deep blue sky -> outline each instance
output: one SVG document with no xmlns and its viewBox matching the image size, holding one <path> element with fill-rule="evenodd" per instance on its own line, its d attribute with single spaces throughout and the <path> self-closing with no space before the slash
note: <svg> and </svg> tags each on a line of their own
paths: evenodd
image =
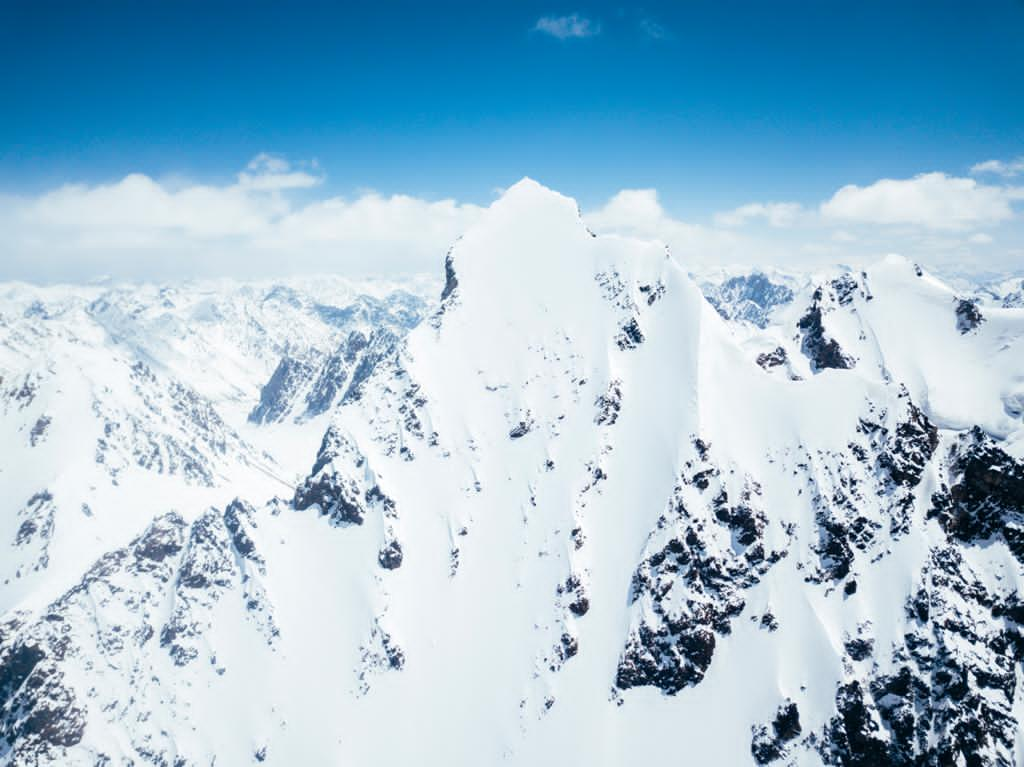
<svg viewBox="0 0 1024 767">
<path fill-rule="evenodd" d="M 486 202 L 495 188 L 529 174 L 590 204 L 628 187 L 658 187 L 666 204 L 696 213 L 755 199 L 821 200 L 841 185 L 940 169 L 961 175 L 976 161 L 1019 155 L 1024 145 L 1024 1 L 902 2 L 651 2 L 641 10 L 594 2 L 361 3 L 125 1 L 67 2 L 7 0 L 0 8 L 0 192 L 33 193 L 66 181 L 109 181 L 133 171 L 213 180 L 228 179 L 259 151 L 277 152 L 293 160 L 317 159 L 337 192 L 365 189 Z M 559 40 L 532 30 L 539 16 L 575 12 L 601 24 L 601 34 L 585 39 Z M 645 18 L 667 33 L 659 40 L 642 31 Z"/>
</svg>

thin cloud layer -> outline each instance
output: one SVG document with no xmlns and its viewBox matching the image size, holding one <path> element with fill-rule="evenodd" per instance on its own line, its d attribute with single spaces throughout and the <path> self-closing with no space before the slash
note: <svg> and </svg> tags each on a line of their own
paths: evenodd
<svg viewBox="0 0 1024 767">
<path fill-rule="evenodd" d="M 715 220 L 720 226 L 731 227 L 738 227 L 759 219 L 764 221 L 773 227 L 782 228 L 792 226 L 802 211 L 802 206 L 797 203 L 785 202 L 771 202 L 767 203 L 752 203 L 741 206 L 731 211 L 716 214 Z"/>
<path fill-rule="evenodd" d="M 991 174 L 1008 178 L 1019 176 L 1024 174 L 1024 155 L 1008 161 L 996 160 L 995 159 L 982 162 L 974 165 L 970 171 L 972 175 L 978 175 Z"/>
<path fill-rule="evenodd" d="M 238 183 L 240 187 L 252 190 L 267 191 L 278 191 L 288 189 L 297 189 L 313 187 L 321 183 L 323 177 L 301 170 L 294 170 L 286 160 L 266 153 L 260 153 L 250 161 L 245 171 L 238 175 Z"/>
<path fill-rule="evenodd" d="M 534 27 L 534 30 L 561 40 L 592 37 L 598 35 L 601 30 L 600 24 L 576 13 L 564 16 L 546 16 L 539 18 Z"/>
<path fill-rule="evenodd" d="M 670 31 L 663 25 L 649 17 L 642 17 L 639 22 L 639 27 L 642 33 L 653 40 L 668 40 L 671 36 Z"/>
</svg>

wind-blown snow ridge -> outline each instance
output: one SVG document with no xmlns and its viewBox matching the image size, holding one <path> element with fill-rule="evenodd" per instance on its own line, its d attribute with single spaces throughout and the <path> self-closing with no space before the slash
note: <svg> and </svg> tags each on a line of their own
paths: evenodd
<svg viewBox="0 0 1024 767">
<path fill-rule="evenodd" d="M 4 616 L 0 647 L 0 759 L 15 763 L 285 764 L 339 762 L 362 764 L 629 764 L 662 760 L 681 746 L 693 764 L 1010 765 L 1021 763 L 1024 482 L 1024 310 L 963 295 L 902 258 L 800 279 L 767 274 L 714 292 L 717 310 L 661 244 L 589 233 L 573 201 L 527 178 L 509 189 L 448 252 L 440 304 L 408 335 L 378 343 L 367 370 L 347 366 L 348 334 L 297 355 L 281 336 L 281 354 L 229 400 L 201 394 L 231 415 L 204 421 L 200 467 L 225 466 L 221 496 L 188 495 L 188 474 L 167 476 L 167 503 L 148 505 L 133 530 L 96 563 L 61 564 L 77 576 L 63 589 L 27 588 Z M 72 385 L 42 362 L 4 386 L 9 429 L 20 424 L 18 456 L 28 456 L 62 427 L 57 406 L 33 438 L 37 392 Z M 119 424 L 166 411 L 160 334 L 115 352 L 128 372 L 144 348 L 155 380 L 108 400 L 126 411 L 107 420 Z M 59 484 L 51 483 L 10 512 L 27 542 L 45 541 Z M 301 446 L 271 453 L 278 464 L 303 465 L 301 481 L 278 483 L 254 467 L 285 476 L 248 444 Z M 13 344 L 51 323 L 37 314 L 8 322 Z M 358 329 L 366 339 L 395 331 L 394 310 Z M 97 473 L 104 505 L 123 497 L 109 473 Z M 33 558 L 67 559 L 63 551 L 23 545 Z M 214 324 L 237 334 L 236 316 Z"/>
</svg>

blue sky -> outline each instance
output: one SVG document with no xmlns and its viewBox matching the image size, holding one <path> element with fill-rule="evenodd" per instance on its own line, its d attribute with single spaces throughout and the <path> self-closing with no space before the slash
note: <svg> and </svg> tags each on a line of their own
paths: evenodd
<svg viewBox="0 0 1024 767">
<path fill-rule="evenodd" d="M 675 219 L 711 224 L 716 213 L 763 200 L 818 206 L 846 184 L 864 185 L 936 171 L 967 179 L 973 166 L 992 159 L 1011 164 L 1024 153 L 1024 1 L 961 2 L 679 2 L 626 8 L 615 3 L 414 3 L 124 2 L 60 3 L 6 2 L 0 32 L 0 193 L 24 201 L 70 184 L 103 185 L 137 172 L 171 189 L 186 183 L 229 185 L 254 157 L 267 152 L 317 177 L 316 184 L 291 188 L 291 202 L 375 192 L 483 205 L 496 190 L 527 174 L 595 209 L 624 189 L 656 189 L 659 203 Z"/>
</svg>

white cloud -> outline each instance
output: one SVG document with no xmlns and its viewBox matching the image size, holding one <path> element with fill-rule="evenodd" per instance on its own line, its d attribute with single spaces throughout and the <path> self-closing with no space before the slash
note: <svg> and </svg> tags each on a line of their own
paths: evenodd
<svg viewBox="0 0 1024 767">
<path fill-rule="evenodd" d="M 561 17 L 548 16 L 541 17 L 534 26 L 534 30 L 562 40 L 573 38 L 585 38 L 598 35 L 601 30 L 600 24 L 576 13 Z"/>
<path fill-rule="evenodd" d="M 352 199 L 331 197 L 298 203 L 294 194 L 321 183 L 322 178 L 268 155 L 259 155 L 233 183 L 221 185 L 162 183 L 142 174 L 131 174 L 114 183 L 94 185 L 69 184 L 36 197 L 12 197 L 0 201 L 0 227 L 5 233 L 4 259 L 0 279 L 79 280 L 105 274 L 126 279 L 171 279 L 183 277 L 226 275 L 244 277 L 323 271 L 355 273 L 437 272 L 447 248 L 477 218 L 482 208 L 449 200 L 432 201 L 401 195 L 385 197 L 370 191 Z"/>
<path fill-rule="evenodd" d="M 252 194 L 242 185 L 221 186 L 193 185 L 173 191 L 143 174 L 131 174 L 114 183 L 94 186 L 66 185 L 19 205 L 20 220 L 26 225 L 54 235 L 63 234 L 98 238 L 132 236 L 133 241 L 148 236 L 159 237 L 175 232 L 191 237 L 207 238 L 250 234 L 275 216 L 286 212 L 286 202 L 277 195 Z"/>
<path fill-rule="evenodd" d="M 324 178 L 299 170 L 293 170 L 288 162 L 281 158 L 265 153 L 260 153 L 249 162 L 246 170 L 238 174 L 238 183 L 240 187 L 252 190 L 273 191 L 314 187 L 321 183 Z"/>
<path fill-rule="evenodd" d="M 1000 226 L 999 247 L 990 247 L 995 241 L 991 234 L 960 227 L 934 226 L 934 218 L 918 215 L 911 222 L 906 206 L 888 217 L 898 219 L 899 226 L 879 227 L 874 219 L 879 217 L 872 206 L 852 207 L 859 215 L 846 220 L 841 228 L 836 226 L 837 218 L 793 203 L 752 203 L 712 218 L 713 226 L 679 220 L 664 209 L 654 189 L 622 190 L 601 207 L 583 215 L 589 226 L 599 233 L 616 233 L 661 240 L 667 244 L 678 261 L 690 270 L 726 265 L 767 266 L 782 268 L 815 268 L 842 263 L 868 264 L 893 251 L 936 268 L 1020 270 L 1019 246 L 1024 239 L 1021 217 L 1005 221 L 1001 207 L 985 215 L 975 206 L 972 219 L 985 219 Z M 1007 204 L 1020 196 L 1020 189 L 999 188 L 999 199 Z M 741 228 L 737 225 L 761 219 L 769 226 Z M 917 179 L 894 183 L 901 193 Z M 838 197 L 843 206 L 850 203 L 839 191 L 823 208 Z M 903 202 L 906 194 L 896 194 L 897 202 Z M 874 191 L 877 186 L 885 181 L 865 188 Z"/>
<path fill-rule="evenodd" d="M 718 262 L 755 262 L 768 255 L 778 255 L 768 242 L 752 249 L 752 241 L 736 233 L 699 224 L 685 222 L 672 217 L 663 208 L 654 189 L 621 190 L 601 207 L 584 214 L 586 223 L 598 233 L 614 233 L 659 240 L 667 244 L 678 261 L 688 267 Z"/>
<path fill-rule="evenodd" d="M 972 175 L 990 174 L 997 175 L 1009 178 L 1024 174 L 1024 156 L 1008 161 L 994 160 L 990 160 L 979 163 L 971 167 L 970 171 Z"/>
<path fill-rule="evenodd" d="M 206 276 L 261 277 L 323 272 L 383 275 L 414 272 L 439 273 L 446 249 L 479 218 L 484 208 L 452 199 L 429 200 L 402 194 L 386 196 L 368 190 L 345 198 L 322 192 L 324 176 L 315 163 L 297 167 L 278 157 L 260 154 L 235 179 L 218 184 L 156 179 L 137 173 L 105 184 L 68 184 L 39 195 L 0 197 L 0 280 L 78 281 L 106 274 L 121 279 L 173 280 Z M 978 267 L 1020 269 L 1024 216 L 1013 216 L 1012 204 L 1024 196 L 1020 187 L 984 185 L 935 173 L 904 180 L 883 180 L 864 187 L 845 186 L 818 208 L 802 208 L 795 203 L 750 203 L 706 220 L 684 220 L 666 211 L 655 189 L 624 189 L 583 216 L 593 231 L 661 240 L 683 266 L 690 269 L 729 264 L 810 267 L 839 262 L 862 263 L 895 250 L 928 264 L 976 262 Z"/>
<path fill-rule="evenodd" d="M 762 219 L 771 226 L 781 228 L 792 226 L 803 210 L 798 203 L 782 202 L 770 202 L 768 203 L 752 203 L 741 206 L 733 210 L 716 214 L 715 221 L 719 226 L 738 227 L 757 219 Z"/>
<path fill-rule="evenodd" d="M 901 180 L 883 179 L 864 187 L 852 185 L 843 186 L 819 209 L 826 219 L 869 224 L 908 225 L 939 230 L 964 230 L 1009 220 L 1015 215 L 1010 203 L 1024 197 L 1024 190 L 1011 187 L 983 185 L 973 179 L 952 177 L 940 172 L 932 172 Z"/>
<path fill-rule="evenodd" d="M 669 30 L 664 26 L 649 17 L 645 17 L 640 20 L 639 25 L 641 31 L 648 37 L 655 40 L 667 40 L 670 36 Z"/>
</svg>

